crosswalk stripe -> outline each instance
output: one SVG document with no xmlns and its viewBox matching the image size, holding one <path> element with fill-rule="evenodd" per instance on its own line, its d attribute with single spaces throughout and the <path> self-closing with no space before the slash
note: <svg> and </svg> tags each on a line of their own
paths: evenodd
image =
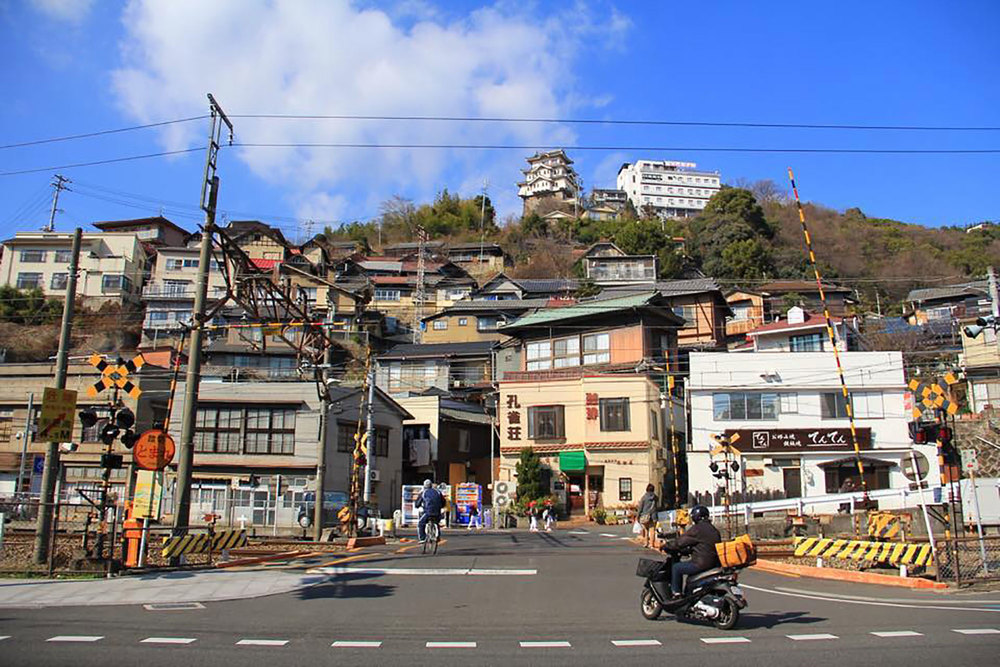
<svg viewBox="0 0 1000 667">
<path fill-rule="evenodd" d="M 239 646 L 284 646 L 288 644 L 288 640 L 274 640 L 252 639 L 242 639 L 235 643 Z"/>
<path fill-rule="evenodd" d="M 9 636 L 0 636 L 0 641 L 1 641 L 12 638 Z"/>
<path fill-rule="evenodd" d="M 707 644 L 718 644 L 741 643 L 749 643 L 752 641 L 746 637 L 738 636 L 733 637 L 717 637 L 701 638 L 700 641 Z"/>
<path fill-rule="evenodd" d="M 338 648 L 377 648 L 381 647 L 382 643 L 381 641 L 336 641 L 330 646 Z"/>
<path fill-rule="evenodd" d="M 520 641 L 520 647 L 525 648 L 570 648 L 571 646 L 570 642 L 566 641 Z"/>
<path fill-rule="evenodd" d="M 102 640 L 104 636 L 83 636 L 61 635 L 52 637 L 46 640 L 48 642 L 96 642 Z"/>
<path fill-rule="evenodd" d="M 477 648 L 477 642 L 426 642 L 426 648 Z"/>
<path fill-rule="evenodd" d="M 617 647 L 630 647 L 653 646 L 660 646 L 662 645 L 660 641 L 653 639 L 645 639 L 641 640 L 612 640 L 612 644 Z"/>
<path fill-rule="evenodd" d="M 820 633 L 816 634 L 786 635 L 787 638 L 797 641 L 826 640 L 835 639 L 839 639 L 839 637 L 835 635 L 824 633 Z"/>
<path fill-rule="evenodd" d="M 599 534 L 603 537 L 609 538 L 613 538 L 618 537 L 618 536 L 614 534 L 603 533 Z"/>
<path fill-rule="evenodd" d="M 197 640 L 194 638 L 164 637 L 149 637 L 140 641 L 140 643 L 148 644 L 191 644 Z"/>
<path fill-rule="evenodd" d="M 991 628 L 979 628 L 977 629 L 954 629 L 953 632 L 965 635 L 985 635 L 1000 634 L 1000 630 L 995 629 Z"/>
<path fill-rule="evenodd" d="M 908 631 L 894 631 L 872 632 L 869 634 L 882 638 L 912 637 L 923 636 L 921 632 Z"/>
</svg>

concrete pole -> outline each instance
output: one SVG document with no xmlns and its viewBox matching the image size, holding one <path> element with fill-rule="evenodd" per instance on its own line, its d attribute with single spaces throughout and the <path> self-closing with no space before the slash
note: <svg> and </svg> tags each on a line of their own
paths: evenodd
<svg viewBox="0 0 1000 667">
<path fill-rule="evenodd" d="M 374 417 L 375 385 L 376 373 L 376 363 L 373 358 L 368 371 L 368 396 L 366 409 L 367 417 L 367 426 L 366 430 L 367 450 L 363 500 L 366 506 L 370 502 L 371 496 L 372 472 L 377 468 L 375 464 L 376 452 L 376 443 Z"/>
<path fill-rule="evenodd" d="M 324 353 L 324 364 L 325 368 L 320 371 L 320 377 L 323 382 L 320 421 L 320 440 L 318 445 L 313 523 L 313 541 L 320 541 L 322 536 L 323 522 L 323 500 L 325 489 L 326 459 L 326 451 L 328 444 L 330 428 L 330 413 L 331 405 L 329 384 L 327 384 L 329 367 L 332 363 L 332 347 L 327 341 Z"/>
<path fill-rule="evenodd" d="M 58 442 L 48 443 L 40 495 L 34 547 L 34 562 L 42 566 L 47 560 L 53 510 L 52 506 L 59 467 L 59 455 Z M 71 258 L 62 318 L 59 344 L 56 363 L 55 385 L 57 389 L 65 389 L 67 380 L 68 356 L 71 341 L 72 321 L 75 304 L 75 295 L 82 239 L 82 228 L 76 228 L 73 236 Z"/>
</svg>

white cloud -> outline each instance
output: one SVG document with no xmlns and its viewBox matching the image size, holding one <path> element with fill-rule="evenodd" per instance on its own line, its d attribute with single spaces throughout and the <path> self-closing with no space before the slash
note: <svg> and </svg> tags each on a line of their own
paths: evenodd
<svg viewBox="0 0 1000 667">
<path fill-rule="evenodd" d="M 89 12 L 94 0 L 31 0 L 31 4 L 39 11 L 53 19 L 74 23 L 78 23 L 84 19 Z"/>
<path fill-rule="evenodd" d="M 345 1 L 251 2 L 247 0 L 175 0 L 168 2 L 133 0 L 125 10 L 121 67 L 112 74 L 120 107 L 139 122 L 204 113 L 206 92 L 212 91 L 229 114 L 255 113 L 560 117 L 586 104 L 590 96 L 578 91 L 574 70 L 580 51 L 599 33 L 611 45 L 619 43 L 630 24 L 614 11 L 604 18 L 582 3 L 548 16 L 528 15 L 508 4 L 480 9 L 458 19 L 444 20 L 427 2 L 402 2 L 410 18 L 405 28 L 383 10 L 358 7 Z M 447 185 L 453 190 L 490 178 L 492 191 L 513 190 L 525 155 L 521 152 L 299 148 L 239 148 L 239 156 L 260 179 L 283 188 L 299 213 L 319 218 L 363 216 L 377 212 L 377 203 L 397 192 L 423 201 Z M 568 127 L 519 123 L 469 123 L 239 119 L 235 119 L 238 143 L 515 144 L 548 147 L 573 143 L 576 134 Z M 199 144 L 201 128 L 175 125 L 161 135 L 168 149 Z"/>
</svg>

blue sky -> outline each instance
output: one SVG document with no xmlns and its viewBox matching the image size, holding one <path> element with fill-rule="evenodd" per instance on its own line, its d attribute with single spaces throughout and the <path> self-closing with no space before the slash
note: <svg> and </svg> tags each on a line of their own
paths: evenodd
<svg viewBox="0 0 1000 667">
<path fill-rule="evenodd" d="M 213 92 L 228 113 L 422 115 L 772 122 L 825 124 L 999 126 L 1000 4 L 993 2 L 685 3 L 403 2 L 252 2 L 245 0 L 134 2 L 75 0 L 0 0 L 0 145 L 204 114 L 206 92 Z M 676 127 L 271 120 L 236 118 L 237 141 L 248 143 L 479 143 L 568 148 L 587 187 L 611 187 L 620 162 L 643 158 L 685 160 L 722 173 L 724 181 L 770 179 L 785 184 L 785 167 L 794 167 L 803 198 L 841 209 L 857 205 L 868 214 L 932 226 L 1000 218 L 995 181 L 1000 155 L 798 155 L 649 150 L 654 147 L 1000 148 L 1000 132 L 897 132 Z M 472 196 L 485 180 L 502 215 L 520 212 L 515 185 L 528 150 L 231 148 L 220 156 L 220 208 L 234 218 L 256 217 L 278 225 L 292 238 L 305 234 L 307 218 L 322 224 L 372 217 L 394 193 L 425 202 L 443 187 Z M 56 228 L 67 229 L 94 221 L 164 213 L 190 230 L 195 226 L 204 154 L 57 170 L 75 182 L 63 197 Z M 1 172 L 204 146 L 205 120 L 96 138 L 0 150 Z M 0 234 L 37 228 L 46 220 L 52 171 L 0 177 Z M 574 151 L 572 145 L 637 147 L 634 151 Z"/>
</svg>

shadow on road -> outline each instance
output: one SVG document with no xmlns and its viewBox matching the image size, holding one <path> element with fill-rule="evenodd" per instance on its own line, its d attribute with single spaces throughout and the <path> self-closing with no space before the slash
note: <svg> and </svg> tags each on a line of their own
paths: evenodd
<svg viewBox="0 0 1000 667">
<path fill-rule="evenodd" d="M 371 599 L 387 597 L 394 594 L 396 586 L 365 581 L 382 575 L 359 573 L 357 574 L 341 575 L 324 583 L 300 590 L 295 594 L 301 600 L 338 599 L 367 598 Z"/>
<path fill-rule="evenodd" d="M 746 614 L 741 616 L 738 625 L 739 629 L 758 629 L 762 628 L 769 629 L 773 628 L 778 625 L 791 624 L 812 624 L 827 621 L 828 619 L 808 615 L 808 612 L 799 612 L 788 612 L 777 614 Z"/>
</svg>

